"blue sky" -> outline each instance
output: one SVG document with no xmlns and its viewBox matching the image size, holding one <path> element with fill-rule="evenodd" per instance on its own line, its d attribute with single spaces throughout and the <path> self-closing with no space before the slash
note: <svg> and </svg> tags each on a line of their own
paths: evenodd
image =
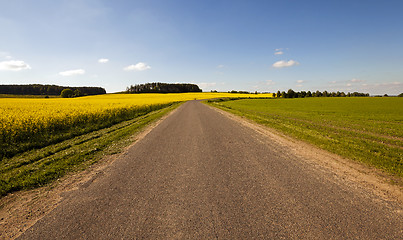
<svg viewBox="0 0 403 240">
<path fill-rule="evenodd" d="M 78 86 L 103 86 L 109 92 L 123 91 L 129 85 L 148 82 L 174 82 L 196 83 L 205 91 L 215 89 L 220 91 L 237 90 L 268 92 L 291 89 L 300 90 L 356 91 L 374 94 L 400 94 L 403 90 L 403 0 L 329 0 L 259 1 L 255 0 L 245 1 L 230 0 L 224 1 L 168 0 L 148 1 L 98 0 L 47 0 L 0 0 L 0 84 L 28 84 L 33 83 Z"/>
</svg>

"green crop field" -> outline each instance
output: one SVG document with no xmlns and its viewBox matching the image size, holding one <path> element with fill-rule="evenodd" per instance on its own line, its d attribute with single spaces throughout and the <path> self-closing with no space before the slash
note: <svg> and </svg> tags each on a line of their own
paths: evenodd
<svg viewBox="0 0 403 240">
<path fill-rule="evenodd" d="M 209 102 L 214 106 L 248 118 L 289 135 L 316 145 L 323 149 L 386 171 L 395 175 L 403 177 L 403 98 L 392 97 L 388 98 L 375 98 L 363 97 L 361 98 L 314 98 L 292 99 L 249 99 L 230 101 L 223 101 Z"/>
</svg>

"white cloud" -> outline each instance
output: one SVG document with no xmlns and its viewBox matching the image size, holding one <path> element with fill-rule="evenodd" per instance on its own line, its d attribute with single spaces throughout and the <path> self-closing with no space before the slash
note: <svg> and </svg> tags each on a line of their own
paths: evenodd
<svg viewBox="0 0 403 240">
<path fill-rule="evenodd" d="M 15 60 L 12 60 L 8 61 L 4 61 L 0 62 L 0 70 L 9 71 L 18 71 L 27 69 L 31 69 L 31 68 L 28 64 L 23 61 Z"/>
<path fill-rule="evenodd" d="M 401 89 L 403 89 L 403 82 L 396 82 L 371 83 L 364 80 L 356 80 L 350 79 L 352 80 L 346 80 L 329 82 L 332 83 L 327 86 L 332 88 L 327 90 L 338 91 L 346 91 L 344 92 L 351 91 L 349 92 L 355 91 L 362 92 L 366 93 L 367 92 L 374 95 L 388 93 L 386 94 L 395 95 L 401 93 Z"/>
<path fill-rule="evenodd" d="M 284 54 L 283 49 L 284 48 L 278 48 L 276 49 L 275 50 L 274 55 L 283 55 Z"/>
<path fill-rule="evenodd" d="M 124 68 L 125 71 L 142 71 L 146 70 L 151 69 L 151 67 L 145 63 L 141 62 L 138 63 L 134 65 L 130 65 Z"/>
<path fill-rule="evenodd" d="M 267 80 L 263 81 L 260 81 L 255 83 L 255 85 L 252 85 L 253 88 L 258 91 L 268 91 L 266 90 L 270 88 L 270 86 L 277 85 L 275 84 L 277 83 L 272 80 Z"/>
<path fill-rule="evenodd" d="M 195 83 L 202 89 L 207 88 L 211 88 L 216 86 L 217 84 L 214 82 L 210 83 Z"/>
<path fill-rule="evenodd" d="M 362 86 L 366 86 L 381 87 L 395 88 L 399 89 L 400 88 L 403 86 L 403 83 L 401 82 L 385 82 L 387 83 L 382 83 L 366 84 L 362 84 Z"/>
<path fill-rule="evenodd" d="M 358 83 L 362 83 L 366 81 L 364 80 L 354 78 L 350 80 L 333 81 L 328 82 L 333 85 L 337 85 L 342 86 L 346 85 L 347 86 L 353 86 L 351 85 Z"/>
<path fill-rule="evenodd" d="M 349 81 L 355 83 L 364 82 L 364 80 L 363 80 L 354 78 Z"/>
<path fill-rule="evenodd" d="M 300 63 L 293 60 L 286 61 L 282 60 L 280 61 L 275 62 L 272 66 L 275 68 L 292 67 L 290 66 L 300 65 L 298 64 Z"/>
<path fill-rule="evenodd" d="M 301 83 L 304 83 L 304 80 L 297 80 L 296 83 L 298 84 L 294 85 L 299 88 L 303 87 L 303 84 Z"/>
<path fill-rule="evenodd" d="M 224 68 L 225 66 L 221 64 L 216 67 L 218 68 Z"/>
<path fill-rule="evenodd" d="M 100 63 L 105 63 L 109 62 L 109 59 L 103 58 L 102 58 L 97 61 Z"/>
<path fill-rule="evenodd" d="M 391 87 L 398 86 L 402 86 L 403 84 L 402 82 L 390 82 L 386 83 L 379 83 L 374 85 L 377 86 L 382 86 Z"/>
<path fill-rule="evenodd" d="M 378 95 L 379 94 L 385 94 L 385 93 L 389 94 L 396 95 L 401 93 L 403 88 L 403 82 L 385 82 L 381 83 L 365 83 L 361 84 L 362 91 L 361 89 L 360 92 L 369 92 L 372 94 Z"/>
<path fill-rule="evenodd" d="M 266 80 L 266 85 L 275 85 L 275 82 L 272 80 Z"/>
<path fill-rule="evenodd" d="M 13 57 L 9 54 L 11 53 L 5 52 L 0 51 L 0 58 L 3 58 L 7 60 L 11 60 Z"/>
<path fill-rule="evenodd" d="M 85 70 L 81 69 L 75 69 L 77 70 L 72 70 L 61 72 L 59 72 L 59 75 L 64 76 L 68 76 L 81 75 L 85 74 Z"/>
</svg>

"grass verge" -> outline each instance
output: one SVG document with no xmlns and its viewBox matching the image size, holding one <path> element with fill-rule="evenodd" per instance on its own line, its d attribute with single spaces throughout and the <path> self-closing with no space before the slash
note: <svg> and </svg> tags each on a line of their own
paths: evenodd
<svg viewBox="0 0 403 240">
<path fill-rule="evenodd" d="M 104 156 L 120 152 L 122 148 L 129 145 L 132 141 L 131 136 L 147 125 L 166 114 L 180 105 L 180 103 L 175 103 L 164 108 L 139 116 L 127 121 L 121 122 L 110 127 L 88 133 L 66 140 L 62 142 L 26 152 L 8 159 L 3 159 L 0 163 L 0 197 L 12 192 L 39 187 L 49 183 L 63 176 L 69 172 L 82 170 L 96 162 Z"/>
<path fill-rule="evenodd" d="M 258 123 L 280 131 L 285 134 L 310 143 L 324 149 L 350 159 L 364 163 L 370 166 L 378 168 L 398 177 L 403 177 L 403 99 L 395 98 L 309 98 L 307 99 L 282 99 L 260 100 L 210 101 L 207 104 L 252 120 Z"/>
</svg>

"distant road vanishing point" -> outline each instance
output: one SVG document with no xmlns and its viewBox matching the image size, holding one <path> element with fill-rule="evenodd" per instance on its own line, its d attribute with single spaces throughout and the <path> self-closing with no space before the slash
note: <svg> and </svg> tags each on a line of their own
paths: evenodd
<svg viewBox="0 0 403 240">
<path fill-rule="evenodd" d="M 262 134 L 235 121 L 197 101 L 189 101 L 180 107 L 112 164 L 94 180 L 79 189 L 67 194 L 58 206 L 19 237 L 21 239 L 401 239 L 403 235 L 402 206 L 395 202 L 387 201 L 377 196 L 357 183 L 344 181 L 341 177 L 303 160 L 301 156 L 291 153 L 287 147 L 270 141 Z"/>
</svg>

